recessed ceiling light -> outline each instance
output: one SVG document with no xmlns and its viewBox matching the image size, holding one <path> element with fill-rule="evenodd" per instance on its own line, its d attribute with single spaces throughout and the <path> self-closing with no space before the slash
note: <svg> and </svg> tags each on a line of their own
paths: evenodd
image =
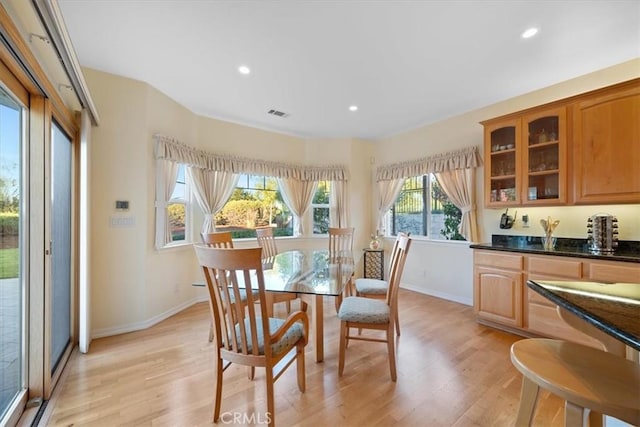
<svg viewBox="0 0 640 427">
<path fill-rule="evenodd" d="M 524 31 L 521 35 L 521 37 L 526 39 L 532 37 L 538 33 L 538 28 L 533 27 Z"/>
<path fill-rule="evenodd" d="M 238 72 L 244 75 L 246 75 L 250 74 L 251 71 L 249 67 L 244 65 L 238 67 Z"/>
<path fill-rule="evenodd" d="M 351 105 L 349 108 L 350 111 L 354 112 L 358 110 L 358 106 L 355 105 Z"/>
</svg>

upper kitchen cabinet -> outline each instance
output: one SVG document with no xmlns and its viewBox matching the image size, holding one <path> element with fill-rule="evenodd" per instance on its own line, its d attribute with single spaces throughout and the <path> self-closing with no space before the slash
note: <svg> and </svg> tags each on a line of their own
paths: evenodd
<svg viewBox="0 0 640 427">
<path fill-rule="evenodd" d="M 574 203 L 582 204 L 640 203 L 640 78 L 624 84 L 614 86 L 597 92 L 580 100 L 573 105 L 573 185 Z"/>
<path fill-rule="evenodd" d="M 522 140 L 526 142 L 522 150 L 522 200 L 524 205 L 542 205 L 567 204 L 567 116 L 565 107 L 553 109 L 539 111 L 525 115 L 522 119 L 523 124 L 522 128 L 523 132 Z"/>
<path fill-rule="evenodd" d="M 497 122 L 485 123 L 485 182 L 485 205 L 496 207 L 517 205 L 521 203 L 520 183 L 521 179 L 517 172 L 520 168 L 520 157 L 519 153 L 521 144 L 521 122 L 519 118 L 515 118 Z"/>
<path fill-rule="evenodd" d="M 496 208 L 516 206 L 550 206 L 580 204 L 586 205 L 640 203 L 640 78 L 481 122 L 484 127 L 485 193 L 485 206 Z"/>
<path fill-rule="evenodd" d="M 494 121 L 483 122 L 485 131 L 485 207 L 501 207 L 523 205 L 542 205 L 565 204 L 567 200 L 567 170 L 566 166 L 567 140 L 567 116 L 565 107 L 529 110 L 525 113 Z"/>
</svg>

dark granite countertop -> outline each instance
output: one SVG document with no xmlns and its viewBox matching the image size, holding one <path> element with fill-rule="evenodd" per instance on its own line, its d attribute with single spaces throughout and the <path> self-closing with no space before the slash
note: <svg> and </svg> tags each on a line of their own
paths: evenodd
<svg viewBox="0 0 640 427">
<path fill-rule="evenodd" d="M 554 250 L 544 250 L 540 236 L 521 236 L 499 235 L 493 234 L 491 243 L 487 243 L 471 244 L 470 247 L 476 249 L 485 249 L 501 251 L 517 252 L 557 256 L 577 257 L 584 258 L 640 263 L 640 242 L 636 241 L 619 241 L 616 250 L 611 254 L 599 254 L 591 252 L 586 239 L 566 238 L 557 238 L 556 246 Z"/>
<path fill-rule="evenodd" d="M 572 281 L 554 281 L 530 280 L 526 283 L 531 289 L 571 312 L 584 320 L 636 350 L 640 350 L 640 283 L 605 284 L 601 283 Z"/>
</svg>

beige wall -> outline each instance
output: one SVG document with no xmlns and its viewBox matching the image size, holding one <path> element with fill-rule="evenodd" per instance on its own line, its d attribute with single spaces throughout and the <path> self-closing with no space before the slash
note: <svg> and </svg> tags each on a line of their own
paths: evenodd
<svg viewBox="0 0 640 427">
<path fill-rule="evenodd" d="M 154 246 L 155 218 L 155 163 L 153 155 L 153 134 L 161 133 L 203 150 L 252 158 L 312 165 L 343 164 L 350 170 L 351 178 L 349 183 L 351 220 L 357 230 L 356 247 L 362 247 L 368 242 L 369 218 L 367 206 L 371 205 L 371 193 L 367 191 L 371 173 L 370 157 L 373 145 L 365 141 L 347 139 L 331 140 L 307 140 L 198 116 L 145 83 L 85 68 L 84 74 L 101 117 L 101 125 L 93 129 L 90 165 L 92 199 L 91 208 L 91 303 L 92 333 L 95 338 L 147 327 L 203 298 L 205 293 L 190 284 L 202 279 L 191 246 L 157 251 Z M 308 236 L 301 238 L 285 238 L 279 245 L 284 250 L 299 247 L 325 247 L 326 239 Z M 121 216 L 133 217 L 136 225 L 126 228 L 110 227 L 110 218 Z M 115 211 L 115 200 L 129 200 L 130 210 L 124 213 Z M 202 213 L 195 212 L 193 236 L 197 238 L 202 221 Z M 255 246 L 256 242 L 250 239 L 238 246 Z"/>
<path fill-rule="evenodd" d="M 432 155 L 468 146 L 478 146 L 482 153 L 483 141 L 483 127 L 478 122 L 499 116 L 635 78 L 640 77 L 640 58 L 625 63 L 473 111 L 382 140 L 375 145 L 376 166 Z M 477 201 L 481 241 L 488 242 L 494 234 L 543 235 L 539 220 L 548 216 L 561 220 L 555 234 L 559 237 L 586 238 L 586 221 L 589 216 L 603 211 L 617 216 L 620 224 L 620 240 L 640 240 L 640 205 L 625 205 L 518 208 L 518 220 L 524 212 L 530 216 L 530 228 L 523 228 L 521 221 L 516 222 L 514 228 L 508 231 L 499 229 L 499 217 L 505 210 L 483 208 L 483 168 L 479 168 L 476 175 Z M 472 304 L 472 252 L 467 245 L 452 242 L 445 244 L 423 241 L 413 243 L 403 278 L 403 286 L 468 304 Z M 376 208 L 372 207 L 372 216 Z"/>
<path fill-rule="evenodd" d="M 313 165 L 342 164 L 350 169 L 349 187 L 351 220 L 357 231 L 355 248 L 364 247 L 375 227 L 375 166 L 427 156 L 473 145 L 482 146 L 483 131 L 480 121 L 640 76 L 640 59 L 410 131 L 376 142 L 353 139 L 314 140 L 298 138 L 198 116 L 188 110 L 147 84 L 89 69 L 83 70 L 101 117 L 101 125 L 93 129 L 90 165 L 91 183 L 91 312 L 94 337 L 144 328 L 203 298 L 203 293 L 190 285 L 201 278 L 192 249 L 188 247 L 157 251 L 154 247 L 154 229 L 155 168 L 152 134 L 162 133 L 204 150 L 253 158 Z M 472 253 L 467 243 L 418 240 L 413 243 L 403 278 L 404 287 L 467 304 L 472 304 Z M 509 234 L 540 234 L 539 219 L 550 215 L 561 220 L 556 234 L 561 237 L 586 237 L 586 218 L 593 213 L 606 212 L 619 216 L 621 239 L 640 240 L 640 205 L 625 205 L 518 209 L 518 218 L 525 212 L 531 217 L 531 228 L 525 230 L 519 220 Z M 482 167 L 477 172 L 478 205 L 481 240 L 488 241 L 492 233 L 500 233 L 498 219 L 503 210 L 484 209 L 482 205 Z M 281 251 L 298 247 L 323 247 L 325 239 L 308 237 L 280 239 Z M 110 218 L 123 215 L 135 218 L 135 226 L 127 228 L 110 227 Z M 124 214 L 114 211 L 115 200 L 130 200 L 130 211 Z M 199 214 L 195 217 L 197 235 L 203 215 Z M 255 242 L 248 240 L 238 246 L 253 246 Z M 389 249 L 393 241 L 389 239 L 385 243 Z"/>
</svg>

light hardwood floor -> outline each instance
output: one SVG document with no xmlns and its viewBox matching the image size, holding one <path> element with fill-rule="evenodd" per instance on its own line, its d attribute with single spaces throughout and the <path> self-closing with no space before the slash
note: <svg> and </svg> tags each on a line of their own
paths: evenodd
<svg viewBox="0 0 640 427">
<path fill-rule="evenodd" d="M 397 340 L 397 383 L 390 381 L 386 344 L 352 341 L 347 350 L 344 377 L 337 375 L 339 324 L 334 310 L 325 310 L 325 362 L 315 363 L 312 339 L 307 347 L 306 393 L 299 393 L 294 369 L 289 369 L 275 384 L 277 426 L 513 426 L 518 405 L 521 377 L 509 360 L 509 346 L 520 337 L 479 325 L 475 321 L 471 307 L 401 289 L 399 297 L 402 334 Z M 39 425 L 58 426 L 195 426 L 212 425 L 214 385 L 212 344 L 208 342 L 209 317 L 207 304 L 201 302 L 147 330 L 92 341 L 90 354 L 75 353 L 68 364 L 62 383 L 47 409 Z M 264 371 L 257 368 L 255 380 L 249 381 L 246 368 L 232 365 L 224 374 L 222 409 L 225 419 L 217 425 L 243 425 L 263 422 L 266 409 Z M 563 401 L 543 390 L 541 394 L 534 426 L 559 426 L 563 424 Z M 234 415 L 245 422 L 232 423 Z"/>
</svg>

